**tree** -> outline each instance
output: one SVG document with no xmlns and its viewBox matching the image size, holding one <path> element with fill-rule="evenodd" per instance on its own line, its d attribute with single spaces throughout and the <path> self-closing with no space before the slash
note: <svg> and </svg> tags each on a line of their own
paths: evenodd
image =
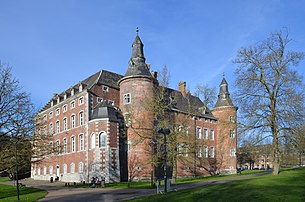
<svg viewBox="0 0 305 202">
<path fill-rule="evenodd" d="M 205 84 L 199 84 L 196 86 L 195 95 L 198 97 L 203 101 L 205 109 L 206 108 L 213 108 L 214 105 L 217 98 L 216 88 L 209 87 L 209 85 Z"/>
<path fill-rule="evenodd" d="M 23 91 L 19 84 L 19 82 L 12 76 L 10 67 L 0 62 L 0 135 L 0 141 L 1 145 L 0 150 L 0 172 L 6 172 L 12 176 L 16 171 L 15 166 L 17 163 L 20 170 L 26 169 L 29 173 L 31 154 L 31 136 L 34 130 L 34 108 L 31 102 L 29 94 Z"/>
<path fill-rule="evenodd" d="M 305 57 L 303 52 L 287 51 L 287 46 L 291 40 L 289 39 L 287 31 L 279 32 L 271 34 L 269 38 L 255 45 L 240 49 L 234 62 L 239 66 L 235 72 L 236 78 L 236 84 L 237 88 L 236 99 L 241 110 L 240 113 L 242 132 L 252 132 L 258 135 L 262 139 L 271 137 L 272 141 L 273 159 L 273 174 L 278 175 L 281 161 L 280 143 L 290 129 L 293 122 L 298 121 L 303 115 L 304 94 L 302 78 L 293 67 L 298 65 L 300 61 Z"/>
</svg>

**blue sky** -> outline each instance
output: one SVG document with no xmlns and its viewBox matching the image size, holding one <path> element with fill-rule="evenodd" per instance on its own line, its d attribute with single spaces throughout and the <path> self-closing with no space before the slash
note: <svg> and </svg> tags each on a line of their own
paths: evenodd
<svg viewBox="0 0 305 202">
<path fill-rule="evenodd" d="M 224 71 L 232 92 L 234 88 L 234 71 L 236 66 L 232 61 L 241 47 L 254 44 L 268 37 L 271 32 L 275 32 L 284 27 L 288 28 L 290 36 L 293 40 L 288 48 L 298 51 L 305 51 L 305 0 L 258 0 L 254 1 L 244 0 L 221 1 L 193 0 L 89 0 L 0 0 L 0 60 L 12 66 L 14 75 L 20 82 L 26 91 L 30 92 L 33 100 L 37 107 L 41 107 L 52 97 L 53 93 L 59 93 L 100 70 L 104 69 L 121 74 L 125 74 L 131 53 L 131 45 L 134 39 L 136 27 L 140 30 L 139 34 L 143 42 L 146 60 L 151 66 L 152 70 L 160 70 L 166 64 L 171 74 L 170 87 L 175 88 L 180 81 L 186 81 L 189 88 L 192 92 L 197 84 L 208 84 L 212 86 L 219 86 Z M 298 67 L 300 74 L 304 75 L 305 61 Z"/>
</svg>

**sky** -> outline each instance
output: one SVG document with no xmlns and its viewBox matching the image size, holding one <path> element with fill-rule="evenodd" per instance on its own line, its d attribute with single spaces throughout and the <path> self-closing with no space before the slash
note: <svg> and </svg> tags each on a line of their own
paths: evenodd
<svg viewBox="0 0 305 202">
<path fill-rule="evenodd" d="M 170 72 L 170 87 L 176 89 L 179 81 L 185 81 L 189 90 L 193 93 L 197 84 L 207 84 L 212 87 L 218 87 L 224 74 L 229 84 L 230 91 L 234 92 L 234 72 L 237 66 L 232 62 L 240 48 L 253 45 L 269 37 L 270 33 L 277 32 L 283 28 L 287 29 L 292 40 L 288 48 L 295 51 L 305 51 L 305 0 L 222 0 L 86 0 L 0 0 L 0 61 L 12 67 L 12 74 L 18 80 L 25 91 L 29 92 L 34 103 L 38 108 L 43 106 L 50 100 L 54 93 L 60 93 L 102 69 L 124 75 L 126 71 L 131 54 L 131 46 L 136 34 L 136 27 L 139 27 L 139 35 L 144 45 L 144 51 L 147 63 L 151 65 L 151 70 L 160 71 L 165 64 Z M 298 70 L 301 75 L 305 74 L 305 61 L 299 65 Z"/>
</svg>

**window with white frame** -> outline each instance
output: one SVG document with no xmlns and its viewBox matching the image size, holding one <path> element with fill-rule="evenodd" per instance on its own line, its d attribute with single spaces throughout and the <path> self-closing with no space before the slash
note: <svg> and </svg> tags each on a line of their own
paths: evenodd
<svg viewBox="0 0 305 202">
<path fill-rule="evenodd" d="M 47 115 L 45 113 L 43 116 L 43 120 L 46 121 L 47 119 Z"/>
<path fill-rule="evenodd" d="M 71 109 L 75 108 L 75 101 L 73 101 L 75 100 L 71 101 L 70 106 Z"/>
<path fill-rule="evenodd" d="M 94 163 L 92 166 L 92 172 L 95 172 L 96 170 L 96 165 Z"/>
<path fill-rule="evenodd" d="M 97 97 L 97 102 L 99 103 L 103 101 L 103 98 L 99 97 Z"/>
<path fill-rule="evenodd" d="M 197 155 L 200 159 L 202 156 L 202 146 L 198 146 L 197 149 Z"/>
<path fill-rule="evenodd" d="M 84 136 L 85 135 L 81 134 L 79 136 L 79 151 L 83 151 L 84 149 Z"/>
<path fill-rule="evenodd" d="M 71 138 L 71 152 L 75 152 L 75 138 L 73 135 Z"/>
<path fill-rule="evenodd" d="M 79 124 L 81 127 L 84 123 L 84 112 L 82 111 L 80 112 L 79 113 Z"/>
<path fill-rule="evenodd" d="M 67 105 L 65 105 L 67 104 L 63 105 L 62 109 L 63 107 L 63 113 L 67 111 Z"/>
<path fill-rule="evenodd" d="M 83 96 L 79 98 L 78 101 L 78 105 L 80 105 L 84 104 L 84 97 Z"/>
<path fill-rule="evenodd" d="M 235 148 L 231 148 L 230 151 L 230 156 L 235 157 L 236 155 L 236 149 Z"/>
<path fill-rule="evenodd" d="M 214 147 L 210 147 L 210 157 L 213 158 L 215 157 L 215 148 Z"/>
<path fill-rule="evenodd" d="M 45 166 L 44 165 L 43 174 L 44 175 L 46 175 L 47 171 L 47 167 Z"/>
<path fill-rule="evenodd" d="M 60 141 L 58 139 L 56 142 L 56 151 L 58 155 L 60 152 Z"/>
<path fill-rule="evenodd" d="M 91 136 L 91 149 L 94 149 L 95 147 L 95 136 L 94 132 Z"/>
<path fill-rule="evenodd" d="M 73 115 L 75 114 L 71 115 L 70 121 L 71 127 L 71 128 L 75 128 L 75 115 Z"/>
<path fill-rule="evenodd" d="M 131 94 L 129 93 L 125 94 L 124 95 L 123 100 L 123 104 L 130 104 L 131 102 Z"/>
<path fill-rule="evenodd" d="M 67 153 L 67 140 L 65 137 L 63 140 L 63 153 Z"/>
<path fill-rule="evenodd" d="M 50 142 L 49 144 L 50 150 L 50 154 L 54 153 L 53 152 L 53 142 Z"/>
<path fill-rule="evenodd" d="M 204 131 L 204 137 L 203 137 L 206 141 L 208 138 L 208 129 L 205 128 Z"/>
<path fill-rule="evenodd" d="M 235 119 L 234 116 L 229 116 L 229 119 L 230 123 L 235 123 Z"/>
<path fill-rule="evenodd" d="M 106 147 L 107 143 L 107 136 L 105 132 L 101 132 L 99 135 L 99 147 Z"/>
<path fill-rule="evenodd" d="M 204 152 L 203 150 L 204 154 L 204 158 L 208 158 L 208 146 L 205 145 L 203 148 Z"/>
<path fill-rule="evenodd" d="M 75 165 L 76 164 L 72 163 L 70 165 L 70 173 L 75 173 Z"/>
<path fill-rule="evenodd" d="M 56 133 L 59 133 L 60 131 L 60 121 L 58 119 L 56 122 Z"/>
<path fill-rule="evenodd" d="M 215 134 L 214 136 L 214 130 L 211 130 L 210 133 L 210 139 L 213 140 L 214 140 L 215 136 L 214 138 Z"/>
<path fill-rule="evenodd" d="M 84 167 L 84 166 L 83 162 L 80 162 L 79 164 L 78 171 L 79 173 L 83 173 Z"/>
<path fill-rule="evenodd" d="M 230 134 L 229 135 L 231 139 L 235 138 L 235 130 L 230 130 Z"/>
<path fill-rule="evenodd" d="M 39 166 L 38 171 L 38 175 L 41 175 L 41 168 Z"/>
<path fill-rule="evenodd" d="M 63 131 L 66 131 L 67 129 L 67 120 L 66 116 L 63 120 Z"/>
<path fill-rule="evenodd" d="M 196 129 L 197 139 L 201 139 L 202 137 L 202 131 L 201 127 L 197 127 Z"/>
<path fill-rule="evenodd" d="M 132 121 L 131 120 L 131 115 L 129 113 L 125 113 L 124 116 L 125 124 L 127 127 L 131 126 Z"/>
<path fill-rule="evenodd" d="M 60 108 L 57 108 L 56 111 L 56 116 L 60 115 Z"/>
<path fill-rule="evenodd" d="M 53 118 L 53 111 L 50 111 L 49 113 L 49 117 L 50 119 Z"/>
<path fill-rule="evenodd" d="M 104 92 L 108 92 L 109 91 L 109 87 L 105 85 L 103 85 L 103 90 Z"/>
<path fill-rule="evenodd" d="M 53 125 L 54 124 L 50 123 L 49 128 L 50 134 L 53 134 Z"/>
</svg>

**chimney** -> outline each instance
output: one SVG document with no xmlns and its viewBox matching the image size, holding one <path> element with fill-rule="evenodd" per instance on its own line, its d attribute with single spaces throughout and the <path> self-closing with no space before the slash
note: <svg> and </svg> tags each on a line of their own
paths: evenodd
<svg viewBox="0 0 305 202">
<path fill-rule="evenodd" d="M 187 93 L 186 92 L 186 82 L 181 82 L 183 81 L 179 82 L 179 89 L 183 96 L 185 97 Z"/>
</svg>

